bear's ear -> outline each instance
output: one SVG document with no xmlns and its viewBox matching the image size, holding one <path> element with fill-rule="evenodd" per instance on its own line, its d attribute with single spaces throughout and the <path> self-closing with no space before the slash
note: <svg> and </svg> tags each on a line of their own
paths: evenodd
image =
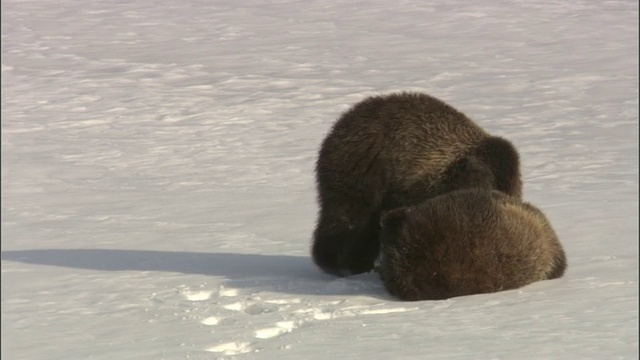
<svg viewBox="0 0 640 360">
<path fill-rule="evenodd" d="M 396 208 L 392 210 L 384 212 L 381 216 L 381 221 L 380 223 L 381 227 L 396 227 L 402 223 L 406 217 L 408 211 L 410 211 L 407 207 L 399 207 L 401 208 Z"/>
<path fill-rule="evenodd" d="M 474 153 L 484 162 L 489 165 L 495 176 L 496 180 L 496 189 L 513 197 L 521 198 L 522 194 L 522 183 L 521 179 L 519 155 L 513 144 L 507 140 L 500 137 L 491 136 L 481 141 L 481 142 Z"/>
</svg>

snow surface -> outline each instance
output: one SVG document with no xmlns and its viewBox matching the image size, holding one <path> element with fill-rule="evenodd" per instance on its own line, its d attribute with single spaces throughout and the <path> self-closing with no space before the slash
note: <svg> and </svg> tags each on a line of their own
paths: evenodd
<svg viewBox="0 0 640 360">
<path fill-rule="evenodd" d="M 15 359 L 607 359 L 638 359 L 638 1 L 548 0 L 425 1 L 272 0 L 214 1 L 204 0 L 2 0 L 2 359 Z M 317 210 L 313 168 L 319 144 L 339 114 L 367 95 L 410 89 L 428 92 L 456 106 L 490 132 L 513 140 L 521 153 L 526 199 L 547 212 L 567 252 L 570 267 L 564 278 L 536 283 L 518 290 L 438 301 L 400 302 L 389 296 L 374 273 L 339 279 L 320 273 L 310 262 L 309 247 Z"/>
</svg>

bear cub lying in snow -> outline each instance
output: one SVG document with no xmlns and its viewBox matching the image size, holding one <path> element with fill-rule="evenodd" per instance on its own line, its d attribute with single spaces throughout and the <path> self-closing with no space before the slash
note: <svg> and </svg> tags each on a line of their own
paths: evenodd
<svg viewBox="0 0 640 360">
<path fill-rule="evenodd" d="M 391 294 L 403 300 L 433 300 L 519 288 L 535 281 L 558 278 L 563 275 L 567 265 L 565 254 L 557 237 L 545 215 L 534 206 L 494 190 L 475 189 L 455 191 L 435 197 L 417 205 L 395 209 L 384 214 L 382 220 L 380 265 L 378 269 L 385 287 Z"/>
</svg>

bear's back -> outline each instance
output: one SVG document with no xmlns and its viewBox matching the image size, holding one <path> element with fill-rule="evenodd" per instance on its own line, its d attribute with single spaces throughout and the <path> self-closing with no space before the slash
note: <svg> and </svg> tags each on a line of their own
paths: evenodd
<svg viewBox="0 0 640 360">
<path fill-rule="evenodd" d="M 318 159 L 318 172 L 343 172 L 351 176 L 366 176 L 371 169 L 384 168 L 389 181 L 393 183 L 410 184 L 420 180 L 439 177 L 449 164 L 462 157 L 483 139 L 489 135 L 462 113 L 440 100 L 429 95 L 418 93 L 403 92 L 370 97 L 356 104 L 339 118 L 324 141 Z M 323 165 L 345 164 L 339 169 L 324 170 Z"/>
</svg>

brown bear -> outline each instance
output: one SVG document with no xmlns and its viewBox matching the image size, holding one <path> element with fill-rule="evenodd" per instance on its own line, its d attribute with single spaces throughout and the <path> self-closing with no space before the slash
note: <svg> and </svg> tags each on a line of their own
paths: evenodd
<svg viewBox="0 0 640 360">
<path fill-rule="evenodd" d="M 473 189 L 455 191 L 432 198 L 418 205 L 394 209 L 384 214 L 382 218 L 380 263 L 377 269 L 388 292 L 402 300 L 437 300 L 466 295 L 486 293 L 519 288 L 536 281 L 562 277 L 567 266 L 564 250 L 545 215 L 532 205 L 494 190 Z"/>
<path fill-rule="evenodd" d="M 313 235 L 312 254 L 314 262 L 325 272 L 341 276 L 371 271 L 379 252 L 380 212 L 395 208 L 419 203 L 428 198 L 457 189 L 478 187 L 497 190 L 520 198 L 522 191 L 518 153 L 510 142 L 502 138 L 490 135 L 462 113 L 440 100 L 425 94 L 404 92 L 370 97 L 358 103 L 340 117 L 322 143 L 316 165 L 316 179 L 320 209 L 316 228 Z"/>
</svg>

